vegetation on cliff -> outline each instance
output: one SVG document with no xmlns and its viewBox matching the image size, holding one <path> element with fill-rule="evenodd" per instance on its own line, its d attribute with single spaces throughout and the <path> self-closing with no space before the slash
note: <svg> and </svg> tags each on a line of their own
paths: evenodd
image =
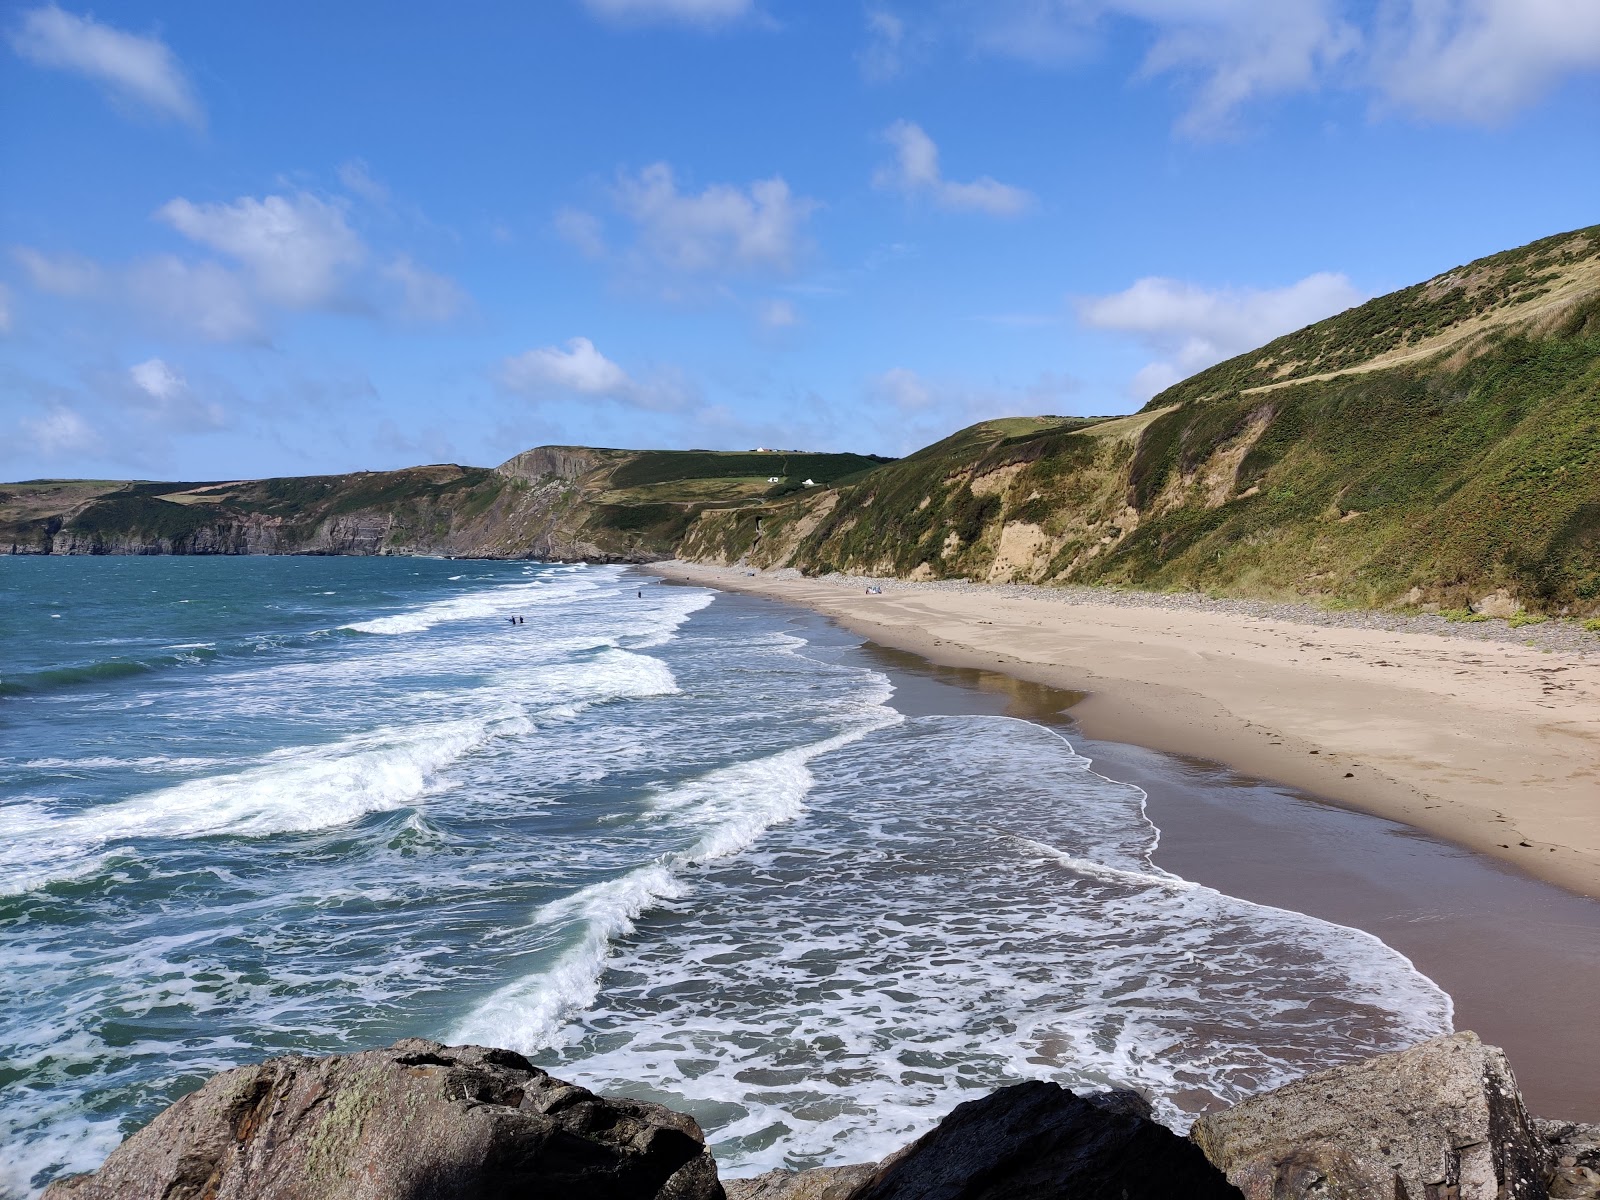
<svg viewBox="0 0 1600 1200">
<path fill-rule="evenodd" d="M 1331 318 L 1184 380 L 1132 416 L 1095 421 L 1047 419 L 982 423 L 825 495 L 701 517 L 685 538 L 685 556 L 865 574 L 1192 589 L 1363 605 L 1436 603 L 1458 609 L 1497 591 L 1532 610 L 1600 612 L 1600 226 L 1493 256 Z"/>
</svg>

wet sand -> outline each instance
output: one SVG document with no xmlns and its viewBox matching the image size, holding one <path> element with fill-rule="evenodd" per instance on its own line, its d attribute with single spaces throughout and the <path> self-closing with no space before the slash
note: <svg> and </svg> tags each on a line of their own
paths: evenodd
<svg viewBox="0 0 1600 1200">
<path fill-rule="evenodd" d="M 997 713 L 1058 726 L 1100 774 L 1144 788 L 1150 817 L 1161 832 L 1156 865 L 1228 894 L 1366 930 L 1404 954 L 1453 997 L 1456 1024 L 1505 1049 L 1532 1112 L 1550 1118 L 1600 1121 L 1600 904 L 1400 824 L 1331 804 L 1298 790 L 1252 779 L 1214 762 L 1088 738 L 1072 716 L 1083 695 L 1017 679 L 995 670 L 941 666 L 915 655 L 868 644 L 864 647 L 896 683 L 895 707 L 910 713 Z"/>
</svg>

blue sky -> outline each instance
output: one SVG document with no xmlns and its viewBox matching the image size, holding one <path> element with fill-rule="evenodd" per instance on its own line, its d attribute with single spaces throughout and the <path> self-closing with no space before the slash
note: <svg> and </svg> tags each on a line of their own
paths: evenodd
<svg viewBox="0 0 1600 1200">
<path fill-rule="evenodd" d="M 1165 383 L 1344 307 L 1482 255 L 1600 220 L 1600 5 L 1590 0 L 600 0 L 459 4 L 192 2 L 0 8 L 0 476 L 219 478 L 383 468 L 437 460 L 490 465 L 536 443 L 735 448 L 763 445 L 899 454 L 988 415 L 1128 412 Z"/>
</svg>

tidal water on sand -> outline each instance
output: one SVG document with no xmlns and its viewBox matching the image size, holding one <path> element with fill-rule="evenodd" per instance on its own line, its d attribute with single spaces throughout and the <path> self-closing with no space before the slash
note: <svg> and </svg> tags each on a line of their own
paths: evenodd
<svg viewBox="0 0 1600 1200">
<path fill-rule="evenodd" d="M 617 567 L 383 559 L 144 559 L 0 559 L 0 1196 L 28 1196 L 59 1171 L 93 1167 L 119 1139 L 214 1070 L 276 1054 L 342 1052 L 412 1036 L 510 1046 L 589 1088 L 658 1100 L 699 1117 L 726 1173 L 879 1157 L 963 1099 L 1022 1077 L 1145 1089 L 1170 1121 L 1327 1065 L 1448 1030 L 1450 999 L 1405 959 L 1368 934 L 1222 895 L 1151 866 L 1156 837 L 1138 788 L 1104 779 L 1052 728 L 998 716 L 902 715 L 893 683 L 848 636 L 809 615 L 760 601 L 665 585 Z"/>
</svg>

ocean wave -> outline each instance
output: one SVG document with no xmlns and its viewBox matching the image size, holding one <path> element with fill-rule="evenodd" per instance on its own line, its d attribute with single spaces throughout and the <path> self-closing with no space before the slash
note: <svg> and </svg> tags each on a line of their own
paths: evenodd
<svg viewBox="0 0 1600 1200">
<path fill-rule="evenodd" d="M 0 678 L 0 696 L 18 696 L 109 682 L 165 669 L 214 660 L 217 656 L 216 648 L 209 647 L 185 647 L 183 653 L 158 655 L 144 658 L 114 658 L 86 664 L 57 667 Z"/>
<path fill-rule="evenodd" d="M 470 620 L 501 619 L 526 608 L 566 604 L 587 593 L 597 591 L 601 582 L 584 579 L 570 579 L 552 572 L 542 574 L 527 583 L 515 583 L 469 592 L 432 602 L 412 610 L 342 625 L 342 629 L 358 633 L 381 635 L 399 635 L 421 633 L 441 624 Z"/>
<path fill-rule="evenodd" d="M 530 735 L 544 721 L 565 721 L 588 706 L 612 700 L 670 694 L 678 688 L 669 668 L 654 658 L 609 648 L 592 662 L 551 667 L 518 687 L 496 688 L 493 706 L 470 718 L 405 725 L 348 736 L 330 745 L 293 747 L 272 752 L 246 770 L 196 779 L 64 816 L 37 802 L 0 807 L 0 894 L 14 894 L 99 872 L 116 846 L 139 838 L 258 837 L 345 825 L 366 815 L 406 807 L 431 791 L 447 768 L 494 740 Z"/>
<path fill-rule="evenodd" d="M 632 932 L 641 914 L 683 894 L 683 872 L 748 850 L 767 829 L 800 816 L 814 779 L 807 765 L 817 757 L 842 748 L 904 718 L 885 705 L 891 693 L 886 678 L 876 674 L 876 685 L 851 701 L 859 714 L 855 726 L 831 737 L 773 755 L 724 767 L 678 785 L 656 798 L 649 809 L 698 834 L 687 847 L 670 851 L 620 876 L 589 885 L 540 909 L 533 917 L 534 926 L 571 926 L 575 937 L 552 966 L 503 987 L 477 1006 L 453 1031 L 453 1040 L 505 1046 L 529 1052 L 559 1043 L 566 1018 L 594 1003 L 613 941 Z"/>
<path fill-rule="evenodd" d="M 692 899 L 642 937 L 614 917 L 612 946 L 598 942 L 608 914 L 600 896 L 584 941 L 523 996 L 524 1009 L 466 1029 L 478 1034 L 520 1034 L 550 1069 L 580 1074 L 598 1088 L 633 1087 L 701 1119 L 721 1161 L 741 1172 L 879 1157 L 931 1126 L 951 1105 L 981 1090 L 1041 1076 L 1074 1087 L 1135 1086 L 1155 1099 L 1162 1119 L 1181 1128 L 1198 1096 L 1231 1102 L 1322 1065 L 1392 1049 L 1450 1029 L 1450 998 L 1390 947 L 1360 931 L 1236 899 L 1160 870 L 1141 851 L 1155 844 L 1140 788 L 1102 778 L 1056 734 L 1027 723 L 987 717 L 923 717 L 881 732 L 814 765 L 808 821 L 772 832 L 737 863 L 710 864 L 693 879 Z M 555 905 L 540 916 L 571 919 Z M 608 972 L 598 987 L 584 970 Z"/>
</svg>

